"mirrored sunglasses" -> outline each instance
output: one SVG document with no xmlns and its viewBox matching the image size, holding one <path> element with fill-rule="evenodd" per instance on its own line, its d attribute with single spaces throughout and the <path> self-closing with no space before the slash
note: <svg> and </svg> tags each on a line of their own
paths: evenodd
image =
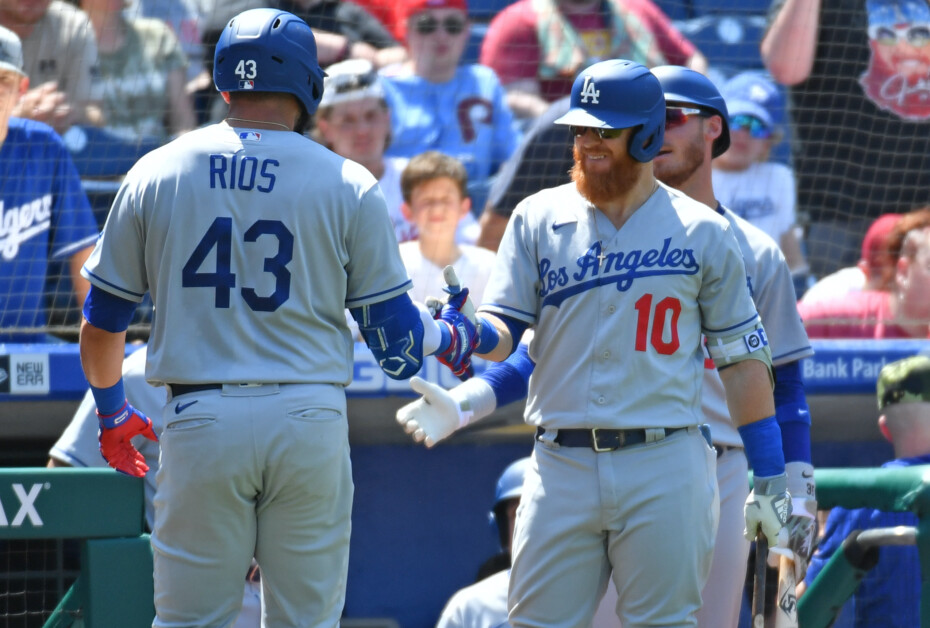
<svg viewBox="0 0 930 628">
<path fill-rule="evenodd" d="M 666 107 L 666 129 L 671 129 L 685 124 L 690 116 L 706 116 L 707 114 L 702 110 L 698 108 L 680 107 Z"/>
<path fill-rule="evenodd" d="M 732 117 L 729 124 L 731 132 L 742 130 L 747 131 L 752 138 L 759 139 L 766 139 L 772 136 L 772 129 L 767 126 L 762 120 L 754 116 L 744 114 Z"/>
<path fill-rule="evenodd" d="M 897 44 L 899 40 L 905 40 L 911 45 L 917 47 L 923 47 L 930 44 L 930 25 L 917 23 L 919 24 L 895 25 L 877 25 L 869 27 L 868 32 L 869 38 L 881 44 L 890 46 Z"/>
<path fill-rule="evenodd" d="M 456 35 L 461 33 L 465 30 L 466 22 L 464 18 L 454 15 L 449 15 L 440 21 L 430 13 L 423 13 L 414 20 L 414 28 L 417 33 L 423 35 L 428 35 L 436 32 L 440 25 L 447 34 L 452 35 Z"/>
<path fill-rule="evenodd" d="M 602 139 L 614 139 L 620 136 L 624 129 L 614 129 L 596 128 L 572 125 L 568 127 L 573 137 L 580 138 L 584 136 L 588 131 L 592 131 Z"/>
</svg>

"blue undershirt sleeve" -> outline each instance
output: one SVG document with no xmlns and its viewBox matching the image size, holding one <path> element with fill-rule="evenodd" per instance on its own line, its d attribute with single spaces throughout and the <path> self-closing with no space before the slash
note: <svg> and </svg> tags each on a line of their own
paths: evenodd
<svg viewBox="0 0 930 628">
<path fill-rule="evenodd" d="M 776 418 L 782 433 L 782 444 L 786 462 L 800 462 L 811 463 L 811 446 L 810 435 L 811 417 L 802 382 L 799 360 L 774 368 L 775 383 L 774 398 L 776 409 Z"/>
<path fill-rule="evenodd" d="M 528 390 L 528 380 L 536 365 L 528 355 L 528 345 L 520 343 L 516 351 L 504 361 L 499 363 L 494 363 L 478 376 L 488 382 L 494 392 L 498 408 L 513 402 L 526 398 Z"/>
<path fill-rule="evenodd" d="M 83 306 L 83 314 L 86 320 L 95 327 L 113 333 L 118 333 L 126 331 L 133 314 L 138 304 L 113 294 L 92 284 Z"/>
</svg>

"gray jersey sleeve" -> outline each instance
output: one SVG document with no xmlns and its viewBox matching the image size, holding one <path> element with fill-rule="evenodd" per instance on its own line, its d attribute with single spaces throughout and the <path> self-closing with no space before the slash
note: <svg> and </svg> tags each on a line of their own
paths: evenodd
<svg viewBox="0 0 930 628">
<path fill-rule="evenodd" d="M 703 332 L 709 337 L 721 337 L 734 335 L 753 328 L 759 318 L 748 287 L 745 263 L 736 238 L 729 224 L 723 229 L 703 229 L 707 232 L 706 239 L 703 278 L 698 299 L 701 311 Z"/>
<path fill-rule="evenodd" d="M 505 230 L 485 292 L 485 298 L 480 310 L 509 316 L 532 325 L 536 323 L 537 318 L 538 286 L 540 271 L 537 267 L 537 258 L 533 236 L 534 222 L 531 217 L 533 201 L 533 196 L 521 202 L 515 210 Z M 506 295 L 507 303 L 500 297 Z"/>
<path fill-rule="evenodd" d="M 347 238 L 348 262 L 346 267 L 348 276 L 346 307 L 353 308 L 379 302 L 398 295 L 410 289 L 411 284 L 401 258 L 393 227 L 384 197 L 379 186 L 374 184 L 361 198 L 359 210 L 353 218 Z"/>
<path fill-rule="evenodd" d="M 744 256 L 750 289 L 771 347 L 773 365 L 777 366 L 813 355 L 813 350 L 797 310 L 795 289 L 785 258 L 776 242 L 761 230 L 725 208 L 724 215 L 733 227 Z"/>
<path fill-rule="evenodd" d="M 94 250 L 81 271 L 82 275 L 97 287 L 129 301 L 140 302 L 149 288 L 147 281 L 143 255 L 144 241 L 142 222 L 137 211 L 139 207 L 135 173 L 140 168 L 141 160 L 127 175 L 119 189 L 107 219 L 103 232 L 98 240 Z M 93 271 L 98 268 L 106 269 L 109 277 L 105 280 Z M 104 236 L 112 245 L 103 247 Z"/>
</svg>

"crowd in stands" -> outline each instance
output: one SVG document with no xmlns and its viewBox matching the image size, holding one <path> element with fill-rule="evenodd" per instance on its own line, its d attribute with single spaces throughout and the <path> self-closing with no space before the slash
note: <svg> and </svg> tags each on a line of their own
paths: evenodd
<svg viewBox="0 0 930 628">
<path fill-rule="evenodd" d="M 309 135 L 339 154 L 363 164 L 377 177 L 392 213 L 398 243 L 416 240 L 423 230 L 402 187 L 404 168 L 423 153 L 434 150 L 459 162 L 465 171 L 463 200 L 471 205 L 456 223 L 455 246 L 477 245 L 494 251 L 516 203 L 539 189 L 567 182 L 571 156 L 566 134 L 551 122 L 567 108 L 567 95 L 577 71 L 602 58 L 623 57 L 651 66 L 678 63 L 706 73 L 720 85 L 730 107 L 731 149 L 714 161 L 714 186 L 722 203 L 769 234 L 779 244 L 795 277 L 800 305 L 812 336 L 926 337 L 926 327 L 901 318 L 925 315 L 914 302 L 923 246 L 917 235 L 898 237 L 905 244 L 892 251 L 878 245 L 887 239 L 867 231 L 873 223 L 889 234 L 894 217 L 908 215 L 930 202 L 930 136 L 924 126 L 930 118 L 926 84 L 930 83 L 930 9 L 924 1 L 905 0 L 709 3 L 692 0 L 427 0 L 5 0 L 0 3 L 0 24 L 21 40 L 25 89 L 13 101 L 9 128 L 19 128 L 21 118 L 50 126 L 64 147 L 54 181 L 81 179 L 98 229 L 102 229 L 117 182 L 140 155 L 193 128 L 222 121 L 226 106 L 212 84 L 213 49 L 228 19 L 244 9 L 270 5 L 297 14 L 316 31 L 320 62 L 330 75 Z M 42 196 L 15 199 L 4 175 L 1 241 L 6 269 L 14 258 L 31 278 L 0 287 L 0 311 L 5 328 L 39 328 L 77 322 L 82 288 L 63 238 L 83 242 L 83 231 L 63 235 L 55 213 L 45 236 L 51 244 L 13 246 L 29 239 L 22 213 L 13 212 Z M 56 204 L 56 212 L 87 215 L 87 198 Z M 718 37 L 691 41 L 686 34 L 702 32 L 717 24 Z M 86 218 L 65 218 L 60 224 L 87 224 Z M 739 42 L 733 24 L 752 40 Z M 721 63 L 729 46 L 737 55 Z"/>
</svg>

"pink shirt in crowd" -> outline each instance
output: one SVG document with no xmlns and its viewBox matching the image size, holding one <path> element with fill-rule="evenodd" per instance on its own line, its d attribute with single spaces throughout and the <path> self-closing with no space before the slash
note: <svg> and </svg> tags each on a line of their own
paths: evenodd
<svg viewBox="0 0 930 628">
<path fill-rule="evenodd" d="M 882 339 L 911 337 L 904 329 L 890 322 L 891 316 L 891 294 L 885 291 L 864 290 L 866 291 L 848 293 L 841 298 L 798 304 L 798 310 L 810 338 L 856 338 L 863 339 L 867 338 Z"/>
<path fill-rule="evenodd" d="M 541 54 L 536 29 L 536 19 L 531 0 L 519 0 L 499 13 L 491 23 L 482 45 L 480 63 L 494 69 L 503 86 L 522 79 L 536 78 Z M 651 29 L 659 47 L 669 64 L 685 65 L 697 49 L 672 24 L 668 17 L 650 0 L 626 0 L 625 7 Z M 586 44 L 591 57 L 609 56 L 610 36 L 606 19 L 600 14 L 572 14 L 567 17 Z M 540 81 L 542 97 L 551 102 L 570 93 L 574 76 Z"/>
</svg>

